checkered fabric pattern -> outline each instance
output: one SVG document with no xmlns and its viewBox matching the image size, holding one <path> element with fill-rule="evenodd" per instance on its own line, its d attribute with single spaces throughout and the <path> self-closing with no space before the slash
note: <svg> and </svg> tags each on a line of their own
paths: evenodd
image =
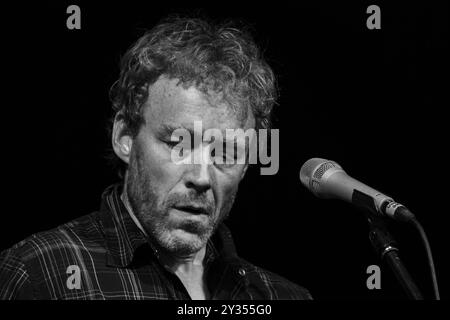
<svg viewBox="0 0 450 320">
<path fill-rule="evenodd" d="M 191 299 L 179 278 L 160 263 L 156 251 L 144 234 L 134 222 L 120 198 L 122 185 L 118 184 L 107 188 L 103 194 L 101 207 L 99 211 L 76 219 L 51 230 L 35 234 L 20 242 L 0 254 L 0 299 L 43 299 L 47 300 L 66 299 L 112 299 L 133 300 L 156 299 Z M 307 290 L 279 276 L 255 266 L 237 256 L 234 244 L 229 231 L 223 223 L 207 244 L 205 263 L 206 280 L 212 299 L 228 300 L 243 299 L 257 300 L 274 299 L 313 299 Z"/>
</svg>

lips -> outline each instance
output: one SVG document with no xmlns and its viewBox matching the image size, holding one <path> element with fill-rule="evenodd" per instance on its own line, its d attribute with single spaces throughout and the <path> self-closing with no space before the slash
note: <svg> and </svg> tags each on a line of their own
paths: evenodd
<svg viewBox="0 0 450 320">
<path fill-rule="evenodd" d="M 208 215 L 209 213 L 209 211 L 205 207 L 189 205 L 178 205 L 173 207 L 175 208 L 175 209 L 183 211 L 196 215 L 203 214 Z"/>
</svg>

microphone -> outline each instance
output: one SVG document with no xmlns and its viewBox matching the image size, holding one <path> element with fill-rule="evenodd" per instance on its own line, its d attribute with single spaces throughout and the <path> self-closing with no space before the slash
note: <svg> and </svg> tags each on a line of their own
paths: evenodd
<svg viewBox="0 0 450 320">
<path fill-rule="evenodd" d="M 407 222 L 415 219 L 415 216 L 404 206 L 396 202 L 390 197 L 374 189 L 351 177 L 344 171 L 340 165 L 333 161 L 319 158 L 312 158 L 304 163 L 300 171 L 300 179 L 303 185 L 319 198 L 330 199 L 340 199 L 367 210 L 379 216 L 386 216 L 399 221 Z"/>
</svg>

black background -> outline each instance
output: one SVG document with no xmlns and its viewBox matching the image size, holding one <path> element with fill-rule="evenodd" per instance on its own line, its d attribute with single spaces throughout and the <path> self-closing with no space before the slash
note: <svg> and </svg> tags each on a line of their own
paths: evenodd
<svg viewBox="0 0 450 320">
<path fill-rule="evenodd" d="M 394 6 L 378 2 L 371 3 L 321 2 L 315 5 L 290 5 L 279 3 L 244 5 L 243 1 L 188 6 L 125 1 L 120 4 L 54 1 L 3 8 L 2 51 L 6 56 L 2 62 L 3 185 L 0 230 L 0 249 L 5 249 L 33 233 L 46 230 L 97 209 L 103 189 L 118 179 L 104 158 L 111 143 L 106 131 L 111 113 L 108 90 L 119 74 L 118 63 L 121 55 L 146 30 L 171 13 L 199 13 L 213 19 L 235 19 L 248 23 L 278 77 L 281 97 L 276 112 L 276 127 L 280 129 L 280 169 L 275 176 L 260 176 L 258 167 L 251 168 L 242 184 L 238 199 L 228 222 L 242 257 L 308 288 L 316 299 L 406 299 L 405 295 L 387 266 L 380 262 L 369 243 L 367 223 L 358 211 L 344 202 L 318 200 L 302 186 L 298 177 L 299 168 L 309 158 L 320 157 L 337 161 L 352 176 L 406 204 L 416 215 L 426 230 L 433 250 L 442 297 L 449 298 L 447 234 L 448 226 L 447 197 L 448 163 L 447 156 L 448 60 L 448 6 L 429 4 L 405 4 Z M 391 222 L 390 227 L 400 245 L 403 260 L 426 297 L 432 298 L 431 282 L 424 249 L 416 233 L 410 227 Z M 81 30 L 68 30 L 66 9 L 71 3 L 81 6 Z M 381 290 L 368 290 L 366 268 L 374 263 L 381 266 Z M 368 4 L 378 4 L 381 9 L 381 30 L 367 30 Z"/>
</svg>

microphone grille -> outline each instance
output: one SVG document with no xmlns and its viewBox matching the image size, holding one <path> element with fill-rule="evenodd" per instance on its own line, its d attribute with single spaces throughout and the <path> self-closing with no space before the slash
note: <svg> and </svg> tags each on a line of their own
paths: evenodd
<svg viewBox="0 0 450 320">
<path fill-rule="evenodd" d="M 336 168 L 343 169 L 337 163 L 333 161 L 320 158 L 312 158 L 305 162 L 302 167 L 300 171 L 300 179 L 303 185 L 309 189 L 314 192 L 318 191 L 320 184 L 319 182 L 325 172 L 331 168 Z"/>
<path fill-rule="evenodd" d="M 332 161 L 328 161 L 321 164 L 314 173 L 313 176 L 315 179 L 320 180 L 325 172 L 329 169 L 331 168 L 338 167 L 340 168 L 341 167 L 334 162 Z"/>
</svg>

